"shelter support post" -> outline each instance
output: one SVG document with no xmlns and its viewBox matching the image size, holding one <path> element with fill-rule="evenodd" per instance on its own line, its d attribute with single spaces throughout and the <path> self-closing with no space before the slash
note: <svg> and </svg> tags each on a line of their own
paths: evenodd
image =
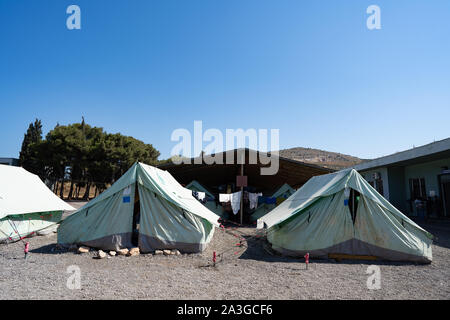
<svg viewBox="0 0 450 320">
<path fill-rule="evenodd" d="M 242 184 L 241 189 L 241 193 L 240 210 L 240 223 L 242 226 L 243 222 L 243 211 L 244 203 L 243 205 L 244 199 L 244 187 Z M 241 166 L 241 176 L 245 175 L 244 174 L 244 164 L 242 161 Z"/>
</svg>

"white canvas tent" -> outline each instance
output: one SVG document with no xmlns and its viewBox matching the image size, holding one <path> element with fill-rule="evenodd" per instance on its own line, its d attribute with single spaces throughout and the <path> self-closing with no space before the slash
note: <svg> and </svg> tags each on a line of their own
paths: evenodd
<svg viewBox="0 0 450 320">
<path fill-rule="evenodd" d="M 277 207 L 277 204 L 270 204 L 264 203 L 258 206 L 258 207 L 253 213 L 250 218 L 252 222 L 256 221 L 271 211 L 276 207 Z M 271 197 L 274 198 L 282 197 L 287 199 L 288 198 L 296 191 L 288 184 L 286 183 L 280 187 Z"/>
<path fill-rule="evenodd" d="M 326 258 L 335 254 L 359 256 L 367 256 L 394 261 L 410 261 L 428 263 L 432 261 L 432 235 L 403 214 L 384 198 L 354 169 L 348 169 L 334 173 L 313 177 L 290 197 L 271 212 L 258 220 L 258 228 L 268 227 L 268 240 L 272 245 L 273 249 L 287 255 L 296 256 L 302 256 L 307 253 L 312 257 Z"/>
<path fill-rule="evenodd" d="M 0 241 L 14 241 L 32 234 L 49 227 L 60 221 L 63 211 L 74 211 L 75 209 L 56 196 L 41 180 L 38 176 L 31 173 L 20 167 L 4 165 L 0 165 Z"/>
<path fill-rule="evenodd" d="M 214 234 L 214 226 L 219 226 L 218 221 L 219 217 L 204 206 L 192 196 L 192 191 L 183 187 L 172 177 L 170 173 L 151 166 L 136 162 L 123 176 L 104 192 L 62 222 L 58 230 L 58 243 L 63 245 L 72 244 L 82 244 L 101 249 L 114 250 L 138 246 L 141 252 L 151 252 L 157 249 L 177 249 L 183 252 L 199 252 L 204 250 Z M 133 244 L 133 235 L 137 233 L 133 227 L 135 217 L 139 215 L 138 244 Z"/>
</svg>

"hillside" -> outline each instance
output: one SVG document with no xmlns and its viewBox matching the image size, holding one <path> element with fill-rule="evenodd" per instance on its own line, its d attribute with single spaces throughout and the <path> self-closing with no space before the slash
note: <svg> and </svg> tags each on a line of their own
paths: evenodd
<svg viewBox="0 0 450 320">
<path fill-rule="evenodd" d="M 290 159 L 318 165 L 329 168 L 335 169 L 337 170 L 349 167 L 369 160 L 365 159 L 362 159 L 352 156 L 338 153 L 315 149 L 309 148 L 296 147 L 288 149 L 280 150 L 280 156 Z"/>
</svg>

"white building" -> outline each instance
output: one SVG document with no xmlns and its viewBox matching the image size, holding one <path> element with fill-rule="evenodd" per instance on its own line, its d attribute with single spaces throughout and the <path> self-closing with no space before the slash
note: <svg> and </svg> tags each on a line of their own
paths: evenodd
<svg viewBox="0 0 450 320">
<path fill-rule="evenodd" d="M 423 204 L 426 210 L 427 216 L 450 217 L 450 138 L 439 141 L 376 159 L 354 166 L 357 171 L 388 200 L 401 211 L 408 215 L 417 215 L 417 208 L 415 200 L 420 200 Z"/>
<path fill-rule="evenodd" d="M 19 160 L 20 159 L 12 158 L 0 158 L 0 164 L 5 165 L 18 166 Z"/>
</svg>

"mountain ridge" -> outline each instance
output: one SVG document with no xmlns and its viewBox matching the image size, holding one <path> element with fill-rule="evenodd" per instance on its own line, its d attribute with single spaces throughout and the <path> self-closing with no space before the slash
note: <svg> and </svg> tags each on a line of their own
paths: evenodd
<svg viewBox="0 0 450 320">
<path fill-rule="evenodd" d="M 301 147 L 295 147 L 293 148 L 284 149 L 279 151 L 279 155 L 285 158 L 318 165 L 328 168 L 338 170 L 350 167 L 371 160 L 369 159 L 363 159 L 353 156 L 336 152 L 327 151 L 318 149 Z"/>
</svg>

